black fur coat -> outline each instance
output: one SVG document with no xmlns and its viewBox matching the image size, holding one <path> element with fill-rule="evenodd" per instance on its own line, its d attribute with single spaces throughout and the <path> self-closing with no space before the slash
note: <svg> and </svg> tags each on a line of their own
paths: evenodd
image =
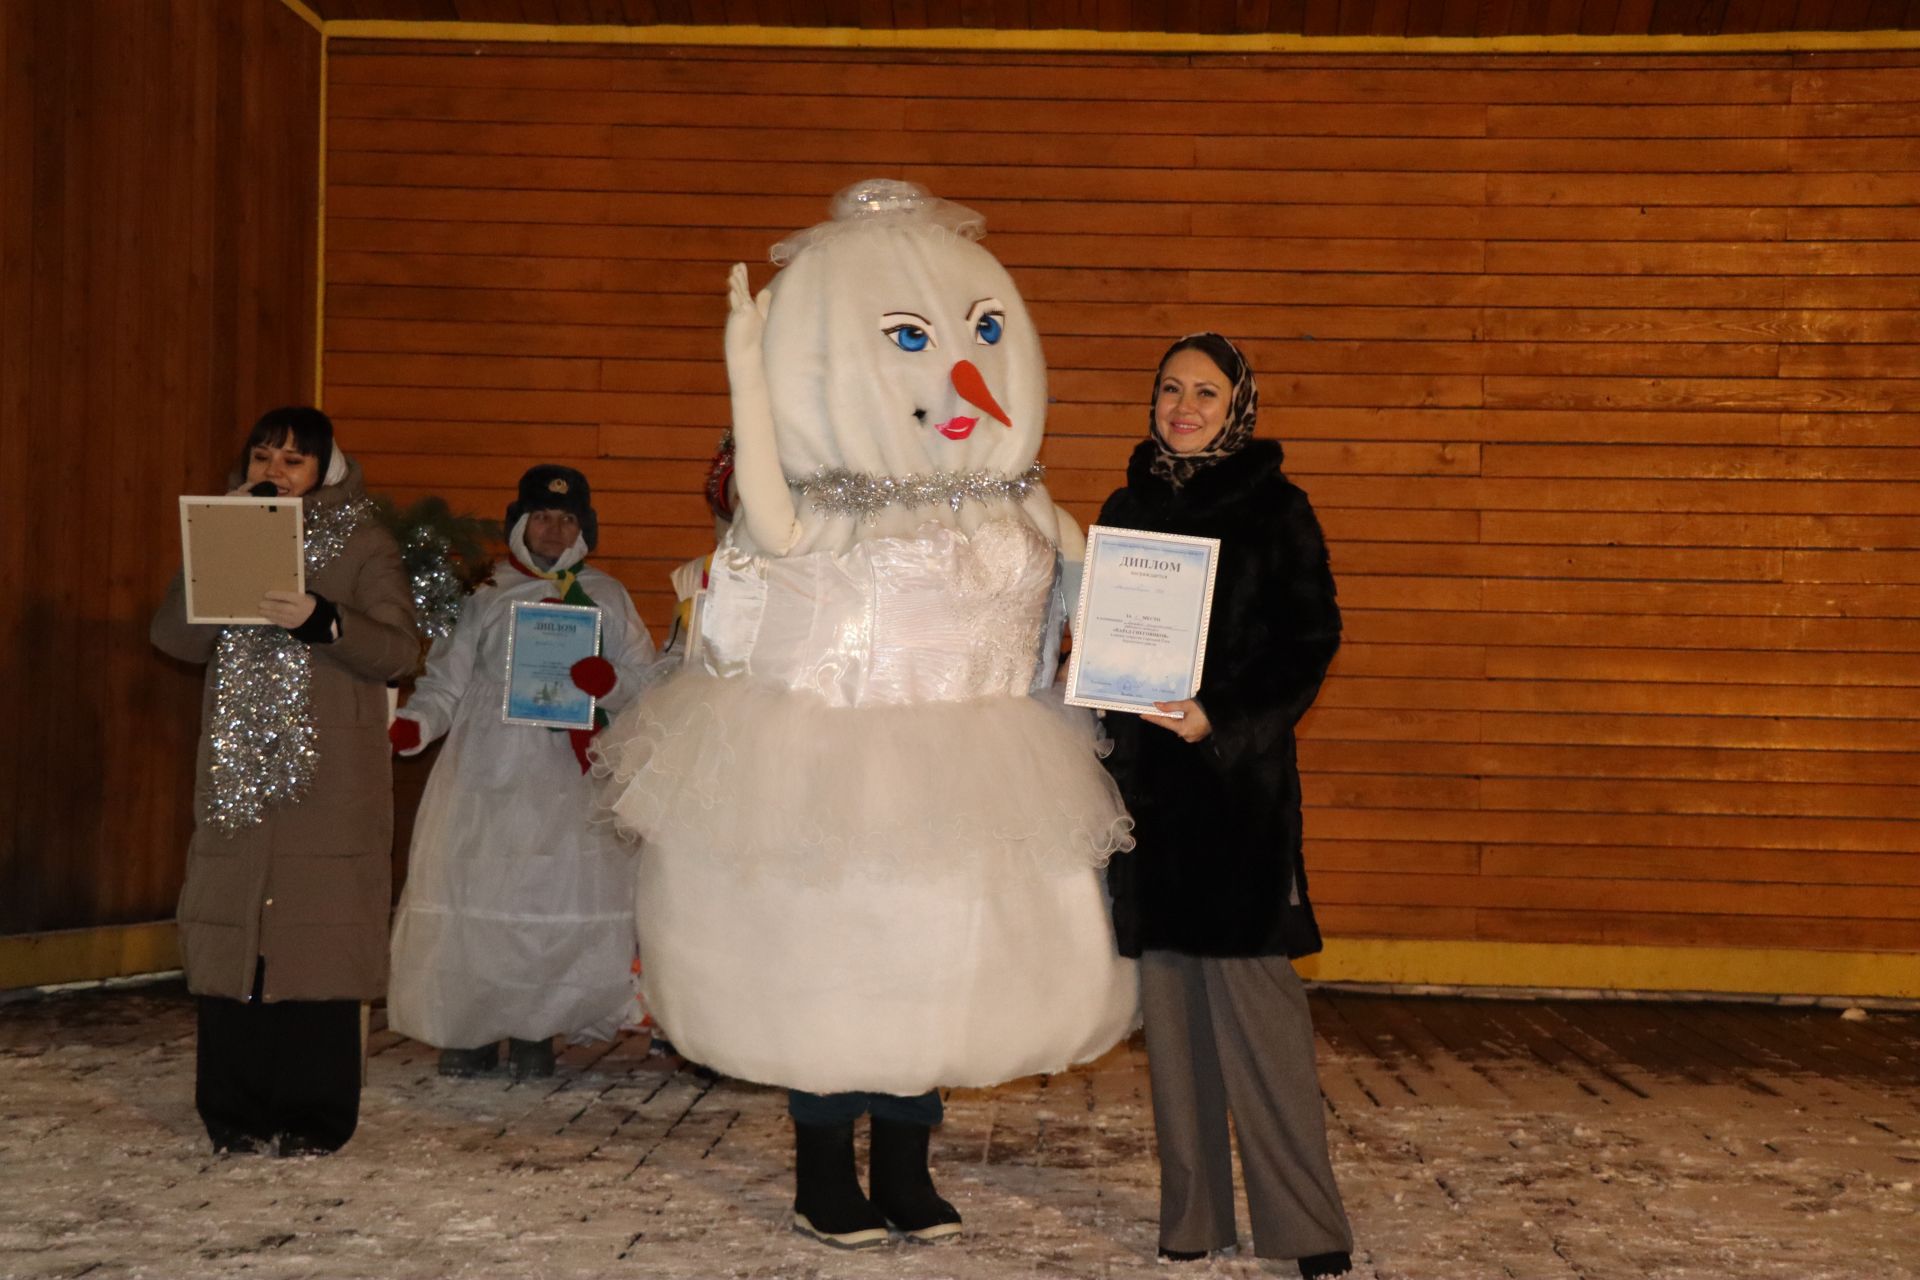
<svg viewBox="0 0 1920 1280">
<path fill-rule="evenodd" d="M 1256 439 L 1237 452 L 1199 471 L 1178 491 L 1150 472 L 1154 446 L 1144 441 L 1130 457 L 1127 485 L 1109 497 L 1099 517 L 1103 525 L 1219 538 L 1222 543 L 1201 688 L 1196 696 L 1213 725 L 1211 736 L 1194 745 L 1129 713 L 1106 713 L 1115 748 L 1108 762 L 1137 823 L 1137 848 L 1115 856 L 1108 871 L 1119 948 L 1128 956 L 1154 948 L 1208 956 L 1303 956 L 1321 949 L 1302 860 L 1301 796 L 1293 727 L 1313 702 L 1339 642 L 1341 623 L 1321 530 L 1306 495 L 1283 476 L 1279 443 Z"/>
</svg>

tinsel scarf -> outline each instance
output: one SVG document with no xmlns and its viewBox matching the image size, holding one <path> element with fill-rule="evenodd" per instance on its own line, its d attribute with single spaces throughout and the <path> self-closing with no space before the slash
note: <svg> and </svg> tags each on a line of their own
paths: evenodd
<svg viewBox="0 0 1920 1280">
<path fill-rule="evenodd" d="M 957 513 L 969 499 L 983 503 L 1002 500 L 1023 501 L 1044 481 L 1045 467 L 1036 461 L 1018 475 L 1009 476 L 983 471 L 961 472 L 942 471 L 901 476 L 879 475 L 824 467 L 804 478 L 788 482 L 791 489 L 807 498 L 814 509 L 833 515 L 851 515 L 871 522 L 881 511 L 891 506 L 914 507 L 945 505 Z"/>
<path fill-rule="evenodd" d="M 311 710 L 311 648 L 277 625 L 223 627 L 216 642 L 208 776 L 198 817 L 201 823 L 230 836 L 262 822 L 268 810 L 302 800 L 316 776 L 319 760 L 318 737 Z M 336 504 L 309 506 L 305 513 L 304 560 L 309 581 L 340 554 L 352 533 L 372 514 L 373 504 L 364 498 Z"/>
</svg>

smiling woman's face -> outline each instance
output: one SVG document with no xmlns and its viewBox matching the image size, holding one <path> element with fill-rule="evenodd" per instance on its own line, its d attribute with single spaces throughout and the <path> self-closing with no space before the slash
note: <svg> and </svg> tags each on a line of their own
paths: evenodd
<svg viewBox="0 0 1920 1280">
<path fill-rule="evenodd" d="M 317 457 L 302 452 L 290 431 L 278 444 L 262 443 L 255 445 L 249 450 L 245 483 L 251 486 L 264 480 L 273 484 L 281 496 L 296 496 L 306 494 L 316 487 L 320 479 Z"/>
<path fill-rule="evenodd" d="M 1207 355 L 1192 347 L 1177 351 L 1162 368 L 1155 403 L 1155 421 L 1162 441 L 1175 453 L 1192 453 L 1209 447 L 1225 428 L 1232 387 L 1221 370 Z"/>
</svg>

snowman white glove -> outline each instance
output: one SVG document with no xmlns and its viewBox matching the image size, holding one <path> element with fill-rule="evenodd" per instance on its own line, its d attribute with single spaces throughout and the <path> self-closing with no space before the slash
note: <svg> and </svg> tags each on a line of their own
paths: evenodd
<svg viewBox="0 0 1920 1280">
<path fill-rule="evenodd" d="M 725 334 L 725 348 L 731 394 L 739 506 L 755 544 L 774 555 L 785 554 L 798 536 L 793 500 L 779 462 L 764 365 L 763 334 L 771 300 L 770 290 L 763 290 L 756 298 L 750 291 L 745 263 L 738 263 L 730 271 L 728 296 L 730 311 Z"/>
</svg>

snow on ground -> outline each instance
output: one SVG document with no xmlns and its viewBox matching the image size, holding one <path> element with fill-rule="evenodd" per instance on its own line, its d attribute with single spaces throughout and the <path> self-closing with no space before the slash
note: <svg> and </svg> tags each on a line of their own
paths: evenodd
<svg viewBox="0 0 1920 1280">
<path fill-rule="evenodd" d="M 192 1107 L 192 1007 L 176 986 L 71 994 L 0 1005 L 0 1277 L 381 1277 L 781 1277 L 785 1278 L 1250 1277 L 1266 1274 L 1249 1255 L 1175 1267 L 1154 1262 L 1156 1182 L 1143 1053 L 1126 1045 L 1081 1071 L 954 1095 L 935 1143 L 936 1176 L 968 1220 L 956 1243 L 836 1253 L 790 1232 L 790 1135 L 781 1092 L 705 1076 L 635 1040 L 570 1050 L 553 1081 L 441 1080 L 429 1049 L 376 1032 L 359 1136 L 335 1157 L 211 1156 Z M 1900 1280 L 1920 1275 L 1920 1016 L 1883 1013 L 1841 1035 L 1834 1011 L 1612 1006 L 1564 1015 L 1543 1004 L 1360 998 L 1319 993 L 1314 1000 L 1334 1154 L 1358 1237 L 1358 1278 L 1659 1277 L 1668 1280 Z"/>
</svg>

